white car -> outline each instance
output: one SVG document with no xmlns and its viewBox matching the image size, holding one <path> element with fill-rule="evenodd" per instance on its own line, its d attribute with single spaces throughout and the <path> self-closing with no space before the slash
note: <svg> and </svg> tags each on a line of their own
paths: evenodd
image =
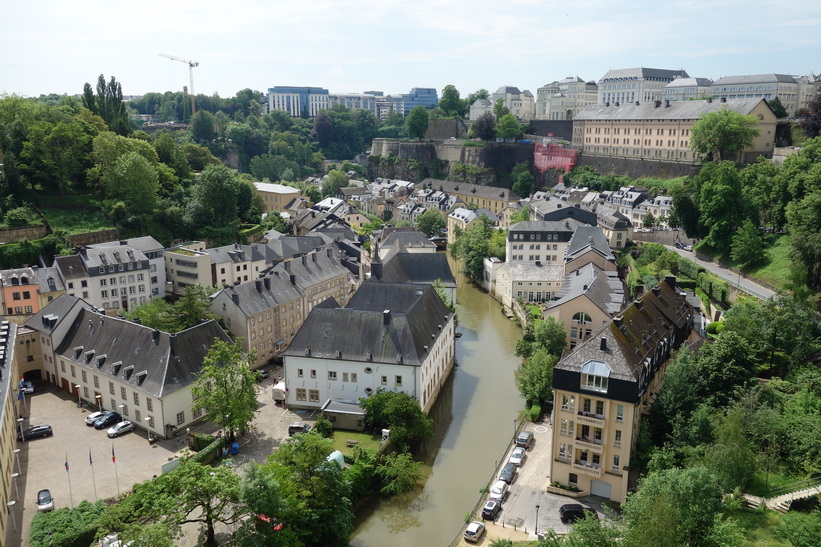
<svg viewBox="0 0 821 547">
<path fill-rule="evenodd" d="M 485 527 L 483 523 L 478 521 L 474 521 L 469 523 L 464 534 L 465 541 L 472 543 L 477 543 L 481 539 L 485 532 Z"/>
<path fill-rule="evenodd" d="M 39 512 L 46 512 L 54 510 L 54 501 L 48 489 L 43 489 L 38 492 L 37 499 L 37 506 Z"/>
<path fill-rule="evenodd" d="M 96 411 L 86 416 L 85 421 L 86 425 L 91 426 L 93 425 L 96 420 L 102 417 L 105 413 L 104 411 Z"/>
<path fill-rule="evenodd" d="M 34 386 L 32 382 L 30 381 L 25 381 L 23 384 L 22 389 L 25 394 L 33 394 L 34 392 Z"/>
<path fill-rule="evenodd" d="M 527 456 L 525 448 L 521 447 L 515 447 L 509 459 L 509 463 L 513 464 L 518 467 L 522 465 Z"/>
<path fill-rule="evenodd" d="M 494 500 L 499 502 L 503 502 L 506 496 L 508 489 L 508 484 L 501 480 L 499 480 L 494 483 L 489 492 L 489 499 Z"/>
<path fill-rule="evenodd" d="M 113 438 L 130 431 L 134 430 L 134 424 L 127 420 L 118 423 L 111 427 L 107 432 L 108 438 Z"/>
</svg>

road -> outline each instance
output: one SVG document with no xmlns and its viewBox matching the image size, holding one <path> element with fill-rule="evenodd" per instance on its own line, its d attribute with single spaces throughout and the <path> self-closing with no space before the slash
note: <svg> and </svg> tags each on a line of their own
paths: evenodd
<svg viewBox="0 0 821 547">
<path fill-rule="evenodd" d="M 776 292 L 753 281 L 744 277 L 737 272 L 724 268 L 713 262 L 702 260 L 698 258 L 695 252 L 678 249 L 670 245 L 665 245 L 666 248 L 677 253 L 681 256 L 690 260 L 701 266 L 721 279 L 727 282 L 741 291 L 766 301 L 767 300 L 776 296 Z"/>
</svg>

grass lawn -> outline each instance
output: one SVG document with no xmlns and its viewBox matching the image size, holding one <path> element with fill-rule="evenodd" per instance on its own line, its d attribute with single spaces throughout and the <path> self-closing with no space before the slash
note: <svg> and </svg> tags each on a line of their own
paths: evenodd
<svg viewBox="0 0 821 547">
<path fill-rule="evenodd" d="M 60 229 L 64 230 L 70 235 L 81 233 L 90 232 L 115 228 L 100 210 L 75 210 L 53 209 L 42 208 L 41 210 L 51 226 L 55 230 Z"/>
<path fill-rule="evenodd" d="M 793 484 L 806 478 L 805 476 L 799 475 L 798 476 L 789 474 L 780 469 L 772 469 L 768 476 L 765 472 L 759 471 L 756 472 L 751 482 L 744 491 L 753 495 L 764 497 L 771 497 L 771 490 Z"/>
<path fill-rule="evenodd" d="M 768 259 L 767 263 L 752 269 L 748 273 L 752 276 L 776 287 L 783 286 L 787 280 L 789 273 L 791 261 L 789 257 L 790 248 L 790 237 L 787 235 L 777 235 L 770 239 L 768 237 L 766 252 Z"/>
<path fill-rule="evenodd" d="M 342 452 L 347 457 L 353 457 L 353 447 L 347 446 L 347 440 L 353 440 L 357 441 L 359 446 L 370 452 L 376 452 L 380 446 L 381 440 L 379 436 L 368 433 L 349 431 L 335 430 L 333 434 L 332 440 L 334 444 L 334 449 Z"/>
<path fill-rule="evenodd" d="M 779 538 L 774 534 L 775 526 L 781 521 L 782 517 L 780 513 L 768 510 L 763 511 L 748 510 L 742 509 L 740 510 L 727 512 L 727 517 L 736 521 L 743 531 L 744 539 L 742 545 L 746 546 L 765 547 L 788 547 L 792 544 Z"/>
</svg>

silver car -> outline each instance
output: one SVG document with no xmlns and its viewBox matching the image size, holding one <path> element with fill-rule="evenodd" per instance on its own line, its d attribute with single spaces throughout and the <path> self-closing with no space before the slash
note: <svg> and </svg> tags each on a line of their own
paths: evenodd
<svg viewBox="0 0 821 547">
<path fill-rule="evenodd" d="M 130 431 L 134 430 L 134 424 L 127 420 L 118 423 L 113 426 L 107 431 L 107 435 L 109 438 L 113 438 Z"/>
<path fill-rule="evenodd" d="M 494 483 L 489 492 L 489 499 L 494 500 L 499 502 L 503 502 L 507 494 L 508 490 L 508 484 L 501 480 L 499 480 Z"/>
</svg>

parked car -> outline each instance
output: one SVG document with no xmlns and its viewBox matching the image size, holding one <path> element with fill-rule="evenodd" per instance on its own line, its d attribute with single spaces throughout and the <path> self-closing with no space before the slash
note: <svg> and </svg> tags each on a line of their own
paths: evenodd
<svg viewBox="0 0 821 547">
<path fill-rule="evenodd" d="M 54 501 L 48 489 L 43 489 L 38 492 L 37 499 L 37 506 L 39 512 L 46 512 L 54 510 Z"/>
<path fill-rule="evenodd" d="M 503 467 L 499 475 L 498 480 L 503 481 L 508 484 L 510 484 L 514 481 L 517 470 L 517 466 L 511 463 L 506 463 Z"/>
<path fill-rule="evenodd" d="M 34 386 L 32 382 L 30 381 L 25 381 L 22 386 L 22 391 L 26 394 L 30 394 L 34 393 Z"/>
<path fill-rule="evenodd" d="M 111 426 L 121 421 L 121 417 L 119 413 L 111 411 L 109 411 L 95 421 L 93 425 L 98 430 L 106 428 Z"/>
<path fill-rule="evenodd" d="M 691 245 L 687 245 L 682 248 L 686 251 L 690 251 L 691 252 L 693 251 L 693 247 Z"/>
<path fill-rule="evenodd" d="M 498 501 L 494 500 L 488 500 L 485 504 L 482 509 L 481 515 L 483 519 L 488 520 L 495 520 L 501 510 L 501 505 Z"/>
<path fill-rule="evenodd" d="M 565 524 L 571 523 L 583 518 L 594 518 L 598 519 L 598 514 L 593 510 L 585 507 L 579 504 L 566 504 L 561 506 L 559 510 L 561 522 Z"/>
<path fill-rule="evenodd" d="M 135 426 L 133 423 L 127 420 L 125 420 L 118 423 L 113 426 L 107 431 L 107 435 L 109 438 L 113 438 L 125 433 L 133 430 Z"/>
<path fill-rule="evenodd" d="M 270 371 L 265 369 L 261 369 L 256 371 L 257 373 L 257 382 L 261 382 L 267 379 L 270 375 Z"/>
<path fill-rule="evenodd" d="M 25 441 L 45 437 L 49 437 L 53 435 L 52 427 L 48 425 L 39 425 L 28 428 L 24 431 L 22 435 L 18 433 L 17 440 Z"/>
<path fill-rule="evenodd" d="M 289 424 L 288 433 L 290 435 L 301 433 L 308 433 L 311 429 L 311 425 L 307 424 L 303 422 L 295 422 L 290 425 Z"/>
<path fill-rule="evenodd" d="M 516 439 L 515 445 L 518 447 L 522 447 L 526 449 L 532 444 L 533 440 L 533 436 L 532 432 L 528 431 L 523 431 L 519 433 Z"/>
<path fill-rule="evenodd" d="M 90 414 L 85 418 L 85 422 L 87 426 L 93 426 L 94 422 L 106 414 L 106 411 L 95 411 Z"/>
<path fill-rule="evenodd" d="M 680 242 L 676 242 L 675 245 L 676 248 L 679 249 L 684 249 L 685 247 L 685 245 L 684 244 Z"/>
<path fill-rule="evenodd" d="M 497 480 L 490 489 L 489 494 L 489 499 L 497 501 L 501 503 L 503 502 L 507 494 L 508 490 L 508 484 L 501 480 Z"/>
<path fill-rule="evenodd" d="M 485 532 L 485 527 L 483 523 L 478 521 L 474 521 L 469 523 L 466 529 L 464 536 L 465 541 L 472 543 L 477 543 L 481 539 Z"/>
<path fill-rule="evenodd" d="M 514 449 L 509 459 L 509 463 L 514 465 L 518 467 L 522 465 L 527 456 L 526 449 L 523 447 L 516 446 Z"/>
</svg>

